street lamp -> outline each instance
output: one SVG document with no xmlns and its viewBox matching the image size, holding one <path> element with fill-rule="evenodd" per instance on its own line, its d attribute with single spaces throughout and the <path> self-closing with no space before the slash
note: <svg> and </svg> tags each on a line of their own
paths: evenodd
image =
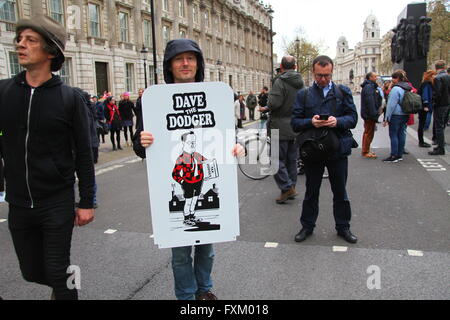
<svg viewBox="0 0 450 320">
<path fill-rule="evenodd" d="M 144 74 L 145 84 L 145 88 L 147 88 L 147 67 L 146 63 L 147 59 L 148 48 L 147 48 L 143 45 L 142 49 L 141 49 L 140 53 L 143 54 L 144 66 Z"/>
<path fill-rule="evenodd" d="M 153 53 L 154 79 L 154 84 L 158 84 L 157 66 L 157 62 L 156 43 L 155 24 L 155 18 L 154 1 L 150 0 L 151 12 L 152 33 L 152 49 Z"/>
<path fill-rule="evenodd" d="M 270 71 L 271 79 L 271 84 L 273 80 L 274 65 L 273 64 L 273 30 L 272 21 L 273 17 L 272 15 L 274 12 L 271 5 L 269 5 L 267 12 L 269 13 L 270 21 L 270 32 L 271 50 L 271 73 Z"/>
</svg>

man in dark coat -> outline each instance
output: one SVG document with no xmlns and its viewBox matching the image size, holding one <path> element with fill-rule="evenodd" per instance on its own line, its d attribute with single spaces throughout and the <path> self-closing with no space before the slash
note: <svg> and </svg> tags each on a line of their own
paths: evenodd
<svg viewBox="0 0 450 320">
<path fill-rule="evenodd" d="M 362 142 L 362 156 L 366 158 L 372 158 L 374 159 L 378 157 L 372 152 L 370 152 L 370 146 L 373 140 L 375 129 L 376 124 L 378 121 L 380 108 L 382 104 L 382 98 L 378 89 L 378 86 L 376 82 L 378 77 L 376 73 L 371 72 L 366 75 L 365 82 L 361 85 L 362 89 L 361 94 L 361 116 L 364 121 L 364 132 Z"/>
<path fill-rule="evenodd" d="M 279 169 L 274 177 L 278 187 L 281 191 L 280 196 L 276 199 L 276 203 L 281 204 L 285 203 L 289 199 L 293 199 L 297 194 L 296 190 L 297 174 L 297 159 L 298 149 L 295 141 L 297 134 L 292 129 L 290 125 L 292 113 L 292 109 L 298 90 L 302 89 L 304 85 L 301 75 L 295 70 L 296 66 L 295 58 L 291 56 L 286 56 L 282 58 L 281 66 L 281 73 L 275 81 L 269 95 L 269 100 L 268 104 L 271 114 L 270 125 L 271 134 L 273 137 L 273 130 L 278 130 L 279 136 Z"/>
<path fill-rule="evenodd" d="M 333 211 L 337 233 L 348 242 L 356 244 L 357 238 L 350 231 L 351 208 L 346 189 L 346 185 L 348 173 L 348 157 L 351 153 L 351 149 L 355 145 L 350 129 L 355 128 L 358 118 L 356 109 L 350 89 L 344 86 L 338 86 L 331 81 L 333 70 L 333 62 L 328 56 L 319 56 L 313 62 L 313 73 L 315 80 L 313 86 L 298 93 L 295 102 L 291 125 L 294 131 L 298 132 L 312 128 L 328 127 L 336 132 L 340 138 L 340 148 L 332 157 L 324 162 L 316 163 L 309 163 L 305 164 L 306 186 L 305 197 L 303 203 L 301 218 L 302 229 L 295 237 L 295 241 L 300 242 L 312 235 L 319 212 L 319 195 L 325 166 L 328 170 L 329 178 L 333 195 Z M 328 120 L 319 120 L 322 114 L 328 115 Z"/>
<path fill-rule="evenodd" d="M 446 64 L 444 60 L 440 60 L 436 62 L 435 67 L 437 75 L 436 74 L 434 85 L 434 110 L 433 114 L 434 120 L 434 125 L 436 128 L 436 137 L 437 147 L 433 151 L 429 152 L 429 155 L 445 155 L 445 129 L 447 125 L 449 117 L 450 101 L 450 77 L 446 70 Z"/>
</svg>

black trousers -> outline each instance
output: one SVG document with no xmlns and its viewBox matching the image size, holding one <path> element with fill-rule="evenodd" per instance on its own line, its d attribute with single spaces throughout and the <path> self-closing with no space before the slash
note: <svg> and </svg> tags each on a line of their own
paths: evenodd
<svg viewBox="0 0 450 320">
<path fill-rule="evenodd" d="M 2 152 L 1 140 L 0 142 L 0 192 L 4 192 L 5 191 L 5 187 L 4 180 L 5 179 L 4 172 L 4 166 Z"/>
<path fill-rule="evenodd" d="M 300 221 L 303 227 L 313 231 L 319 212 L 319 195 L 325 167 L 327 167 L 329 176 L 329 180 L 333 194 L 333 211 L 335 222 L 335 226 L 336 230 L 346 230 L 350 229 L 351 211 L 350 203 L 346 191 L 346 185 L 348 173 L 348 158 L 343 158 L 328 161 L 322 164 L 310 163 L 305 163 L 306 187 L 305 198 L 304 198 L 301 217 Z"/>
<path fill-rule="evenodd" d="M 424 143 L 424 136 L 423 138 L 424 132 L 424 128 L 428 112 L 424 111 L 419 111 L 418 116 L 419 123 L 418 128 L 418 138 L 420 143 Z"/>
<path fill-rule="evenodd" d="M 446 121 L 448 121 L 448 115 L 450 108 L 450 106 L 438 106 L 440 107 L 435 107 L 433 115 L 434 117 L 434 121 L 435 133 L 437 145 L 437 149 L 445 152 L 445 129 L 447 125 Z"/>
<path fill-rule="evenodd" d="M 25 280 L 29 282 L 33 282 L 51 287 L 55 295 L 56 300 L 78 300 L 78 293 L 76 288 L 72 289 L 68 289 L 67 280 L 71 275 L 67 273 L 70 262 L 70 254 L 72 234 L 75 216 L 74 203 L 63 203 L 55 206 L 31 209 L 19 207 L 10 204 L 8 222 L 15 250 L 18 258 L 21 271 Z"/>
</svg>

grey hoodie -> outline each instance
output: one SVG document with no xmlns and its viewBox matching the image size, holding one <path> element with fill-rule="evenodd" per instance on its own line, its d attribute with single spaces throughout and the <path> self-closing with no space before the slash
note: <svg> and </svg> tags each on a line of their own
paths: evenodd
<svg viewBox="0 0 450 320">
<path fill-rule="evenodd" d="M 304 83 L 300 74 L 294 70 L 288 70 L 280 75 L 274 82 L 272 89 L 269 93 L 269 100 L 268 105 L 271 111 L 270 124 L 270 129 L 279 129 L 280 136 L 280 140 L 293 140 L 297 135 L 292 129 L 290 125 L 293 107 L 297 92 L 304 87 Z"/>
</svg>

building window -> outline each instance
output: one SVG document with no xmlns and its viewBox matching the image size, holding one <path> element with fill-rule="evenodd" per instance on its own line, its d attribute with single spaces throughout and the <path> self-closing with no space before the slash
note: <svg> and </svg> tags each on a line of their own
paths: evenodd
<svg viewBox="0 0 450 320">
<path fill-rule="evenodd" d="M 169 11 L 169 0 L 162 0 L 162 9 L 165 11 Z"/>
<path fill-rule="evenodd" d="M 150 85 L 154 85 L 155 83 L 155 79 L 154 66 L 149 66 L 149 83 Z"/>
<path fill-rule="evenodd" d="M 212 48 L 211 44 L 211 40 L 212 39 L 208 38 L 206 40 L 206 57 L 210 58 L 212 56 L 212 52 L 211 48 Z"/>
<path fill-rule="evenodd" d="M 197 4 L 194 4 L 192 8 L 193 16 L 193 20 L 195 24 L 199 24 L 199 8 Z"/>
<path fill-rule="evenodd" d="M 210 12 L 209 10 L 205 10 L 204 14 L 204 18 L 205 26 L 206 28 L 210 28 Z"/>
<path fill-rule="evenodd" d="M 50 17 L 57 21 L 63 25 L 64 25 L 64 9 L 63 0 L 50 0 L 49 3 L 49 9 Z"/>
<path fill-rule="evenodd" d="M 65 62 L 63 63 L 62 67 L 59 72 L 61 79 L 66 85 L 72 85 L 71 80 L 71 60 L 70 58 L 66 58 Z"/>
<path fill-rule="evenodd" d="M 91 3 L 90 2 L 88 7 L 89 13 L 89 36 L 94 37 L 100 37 L 100 17 L 99 6 Z"/>
<path fill-rule="evenodd" d="M 186 30 L 182 29 L 180 29 L 179 32 L 179 37 L 182 38 L 186 38 Z"/>
<path fill-rule="evenodd" d="M 123 42 L 129 42 L 129 22 L 128 13 L 123 12 L 119 12 L 119 16 L 120 36 L 120 41 Z"/>
<path fill-rule="evenodd" d="M 168 45 L 167 44 L 170 40 L 170 27 L 165 25 L 165 27 L 164 25 L 162 29 L 163 35 L 163 39 L 164 45 Z"/>
<path fill-rule="evenodd" d="M 372 38 L 376 37 L 375 36 L 375 34 L 376 33 L 372 32 Z"/>
<path fill-rule="evenodd" d="M 185 1 L 183 0 L 178 0 L 178 6 L 179 16 L 184 18 L 185 16 Z"/>
<path fill-rule="evenodd" d="M 14 77 L 15 76 L 19 73 L 24 70 L 20 65 L 18 61 L 18 57 L 16 52 L 9 52 L 9 57 L 10 73 L 10 77 Z"/>
<path fill-rule="evenodd" d="M 17 21 L 16 6 L 16 0 L 6 0 L 4 1 L 0 1 L 0 20 L 9 22 L 13 22 L 13 23 Z"/>
<path fill-rule="evenodd" d="M 134 81 L 134 65 L 131 63 L 126 63 L 125 83 L 125 88 L 127 92 L 133 92 L 134 90 L 134 85 L 133 87 Z"/>
<path fill-rule="evenodd" d="M 150 20 L 143 20 L 143 30 L 144 42 L 144 46 L 148 48 L 151 47 L 153 47 L 152 40 L 152 25 Z"/>
</svg>

